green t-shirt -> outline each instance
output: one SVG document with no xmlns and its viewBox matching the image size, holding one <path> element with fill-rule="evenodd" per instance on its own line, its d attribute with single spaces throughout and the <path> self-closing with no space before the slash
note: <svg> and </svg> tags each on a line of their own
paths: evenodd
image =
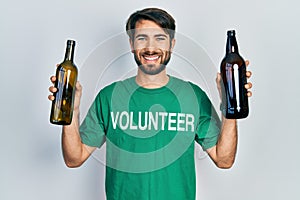
<svg viewBox="0 0 300 200">
<path fill-rule="evenodd" d="M 148 89 L 140 87 L 136 84 L 135 77 L 114 83 L 101 90 L 95 99 L 86 117 L 80 127 L 80 132 L 83 143 L 89 146 L 100 147 L 106 141 L 106 194 L 108 200 L 194 200 L 196 184 L 194 156 L 194 141 L 198 142 L 204 150 L 214 146 L 217 142 L 220 130 L 220 121 L 207 95 L 197 86 L 189 82 L 170 76 L 168 84 L 163 87 L 155 89 Z"/>
</svg>

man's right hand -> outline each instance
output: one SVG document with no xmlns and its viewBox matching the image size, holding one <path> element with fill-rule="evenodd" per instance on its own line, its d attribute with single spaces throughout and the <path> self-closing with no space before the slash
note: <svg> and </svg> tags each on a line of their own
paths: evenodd
<svg viewBox="0 0 300 200">
<path fill-rule="evenodd" d="M 53 101 L 55 98 L 53 94 L 54 93 L 58 90 L 56 89 L 58 88 L 54 87 L 54 84 L 56 80 L 56 76 L 51 76 L 50 79 L 53 84 L 53 85 L 49 87 L 49 90 L 52 94 L 49 95 L 48 98 L 50 101 Z"/>
<path fill-rule="evenodd" d="M 79 111 L 80 99 L 81 99 L 82 91 L 82 87 L 81 85 L 77 80 L 75 93 L 74 106 L 74 110 Z M 48 97 L 49 100 L 52 101 L 56 98 L 54 96 L 53 93 L 57 92 L 57 88 L 53 86 L 55 85 L 54 84 L 56 80 L 56 76 L 51 76 L 50 79 L 53 85 L 49 87 L 49 90 L 51 93 Z"/>
<path fill-rule="evenodd" d="M 76 86 L 74 104 L 74 109 L 72 121 L 71 125 L 63 126 L 62 131 L 62 148 L 64 160 L 67 166 L 70 167 L 77 167 L 81 166 L 84 162 L 91 154 L 96 148 L 97 147 L 90 147 L 82 143 L 81 140 L 79 132 L 79 109 L 80 101 L 82 93 L 82 88 L 81 84 L 77 81 Z M 57 88 L 54 85 L 54 84 L 56 80 L 56 76 L 51 76 L 50 79 L 53 85 L 49 87 L 50 94 L 48 97 L 49 100 L 52 101 L 55 99 L 54 93 L 57 92 Z"/>
</svg>

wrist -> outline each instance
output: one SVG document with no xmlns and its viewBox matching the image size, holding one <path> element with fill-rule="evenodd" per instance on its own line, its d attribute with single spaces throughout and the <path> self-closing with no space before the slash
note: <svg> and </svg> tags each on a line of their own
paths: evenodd
<svg viewBox="0 0 300 200">
<path fill-rule="evenodd" d="M 73 118 L 76 117 L 78 117 L 80 112 L 79 106 L 74 106 L 73 111 Z"/>
<path fill-rule="evenodd" d="M 225 104 L 221 102 L 219 108 L 221 112 L 223 117 L 226 118 L 226 105 Z"/>
<path fill-rule="evenodd" d="M 222 113 L 222 123 L 228 125 L 236 125 L 237 123 L 237 119 L 230 119 L 226 118 Z"/>
<path fill-rule="evenodd" d="M 79 113 L 79 109 L 74 109 L 72 115 L 72 120 L 70 125 L 64 125 L 64 128 L 74 128 L 72 127 L 78 128 L 79 126 L 79 115 L 80 117 Z"/>
</svg>

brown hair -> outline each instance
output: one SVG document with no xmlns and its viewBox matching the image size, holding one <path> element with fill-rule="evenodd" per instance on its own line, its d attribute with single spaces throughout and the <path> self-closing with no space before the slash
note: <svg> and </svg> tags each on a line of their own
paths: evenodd
<svg viewBox="0 0 300 200">
<path fill-rule="evenodd" d="M 134 35 L 134 30 L 137 22 L 141 20 L 149 20 L 154 22 L 158 25 L 165 30 L 165 32 L 169 35 L 171 40 L 174 38 L 175 32 L 175 21 L 173 17 L 170 14 L 163 10 L 158 8 L 148 8 L 141 10 L 137 11 L 130 16 L 127 21 L 126 25 L 126 29 L 127 33 L 132 40 Z"/>
</svg>

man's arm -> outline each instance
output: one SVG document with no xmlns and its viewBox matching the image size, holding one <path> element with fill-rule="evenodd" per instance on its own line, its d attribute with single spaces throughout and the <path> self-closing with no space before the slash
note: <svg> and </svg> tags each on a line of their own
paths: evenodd
<svg viewBox="0 0 300 200">
<path fill-rule="evenodd" d="M 90 147 L 86 145 L 81 142 L 81 138 L 79 132 L 79 110 L 80 100 L 82 92 L 82 88 L 79 82 L 77 82 L 76 85 L 75 97 L 74 102 L 74 107 L 72 121 L 70 125 L 66 125 L 62 127 L 62 148 L 64 160 L 67 166 L 70 167 L 77 167 L 81 166 L 84 162 L 91 154 L 96 148 L 94 147 Z M 57 90 L 58 89 L 53 86 L 51 86 L 48 90 L 52 93 L 56 92 Z M 52 101 L 54 100 L 54 96 L 49 94 L 48 98 Z M 52 83 L 54 83 L 57 77 L 53 76 L 51 78 Z"/>
<path fill-rule="evenodd" d="M 222 124 L 221 131 L 217 144 L 211 148 L 207 149 L 207 152 L 216 165 L 220 168 L 231 168 L 234 162 L 237 149 L 237 121 L 234 119 L 227 119 L 224 117 L 222 117 Z"/>
<path fill-rule="evenodd" d="M 219 138 L 217 144 L 211 148 L 207 149 L 207 152 L 216 165 L 220 168 L 230 168 L 234 164 L 237 148 L 238 135 L 237 126 L 237 120 L 235 119 L 226 119 L 222 114 L 222 124 Z M 217 83 L 217 87 L 219 91 L 220 97 L 222 96 L 221 83 L 221 75 L 218 73 L 216 81 Z M 248 83 L 244 85 L 247 90 L 252 88 L 252 84 L 253 83 L 249 82 Z M 247 78 L 250 78 L 252 74 L 249 70 L 246 73 Z M 249 90 L 247 94 L 249 98 L 250 97 L 252 96 L 252 92 L 250 91 Z M 245 62 L 247 67 L 249 65 L 249 61 L 247 59 Z"/>
<path fill-rule="evenodd" d="M 62 148 L 64 160 L 67 166 L 72 168 L 81 166 L 87 159 L 95 149 L 95 147 L 91 147 L 86 145 L 81 142 L 81 138 L 79 132 L 79 113 L 76 109 L 75 111 L 74 109 L 72 122 L 70 125 L 64 126 L 63 125 L 62 132 Z"/>
</svg>

